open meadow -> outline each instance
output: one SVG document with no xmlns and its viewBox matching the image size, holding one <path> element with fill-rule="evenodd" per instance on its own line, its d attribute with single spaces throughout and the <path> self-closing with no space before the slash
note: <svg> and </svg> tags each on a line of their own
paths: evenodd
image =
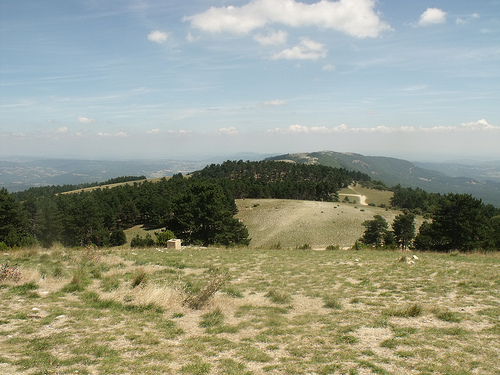
<svg viewBox="0 0 500 375">
<path fill-rule="evenodd" d="M 498 254 L 467 254 L 407 253 L 402 261 L 401 251 L 323 251 L 292 249 L 275 250 L 250 248 L 185 248 L 181 250 L 116 248 L 111 250 L 55 248 L 15 250 L 0 254 L 0 265 L 11 265 L 3 270 L 0 287 L 0 374 L 423 374 L 498 374 L 500 366 L 500 258 Z"/>
</svg>

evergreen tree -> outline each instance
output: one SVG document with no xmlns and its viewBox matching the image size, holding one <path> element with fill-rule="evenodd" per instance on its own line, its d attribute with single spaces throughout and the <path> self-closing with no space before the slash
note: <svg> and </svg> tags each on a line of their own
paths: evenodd
<svg viewBox="0 0 500 375">
<path fill-rule="evenodd" d="M 389 245 L 392 241 L 392 237 L 390 232 L 388 229 L 388 224 L 386 220 L 380 215 L 375 215 L 372 220 L 367 220 L 361 224 L 366 228 L 364 233 L 361 239 L 362 242 L 366 244 L 375 246 L 377 248 L 385 245 Z"/>
<path fill-rule="evenodd" d="M 168 227 L 182 239 L 188 243 L 199 243 L 206 246 L 218 243 L 225 245 L 242 244 L 246 245 L 249 243 L 248 234 L 244 225 L 233 217 L 238 212 L 233 198 L 226 195 L 220 186 L 212 183 L 200 182 L 194 182 L 187 190 L 174 201 L 174 205 L 173 216 L 169 223 Z"/>
<path fill-rule="evenodd" d="M 405 213 L 397 216 L 395 218 L 392 225 L 392 232 L 394 236 L 395 240 L 397 244 L 403 251 L 406 250 L 411 243 L 415 236 L 415 225 L 414 223 L 415 215 L 409 213 Z"/>
<path fill-rule="evenodd" d="M 435 213 L 432 218 L 431 231 L 430 231 L 437 250 L 445 251 L 454 250 L 468 251 L 481 248 L 491 248 L 494 244 L 494 232 L 491 224 L 491 220 L 487 217 L 484 204 L 479 200 L 473 197 L 469 194 L 448 194 L 439 204 Z"/>
<path fill-rule="evenodd" d="M 5 188 L 0 188 L 0 242 L 2 242 L 9 247 L 20 246 L 33 242 L 32 238 L 29 234 L 30 225 L 26 213 L 22 210 L 22 206 L 11 196 Z"/>
</svg>

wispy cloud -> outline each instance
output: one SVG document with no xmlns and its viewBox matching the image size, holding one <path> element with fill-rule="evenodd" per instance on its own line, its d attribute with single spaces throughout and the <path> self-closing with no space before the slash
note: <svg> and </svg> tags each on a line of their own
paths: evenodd
<svg viewBox="0 0 500 375">
<path fill-rule="evenodd" d="M 316 60 L 320 58 L 325 58 L 327 54 L 327 49 L 323 44 L 316 42 L 308 38 L 302 38 L 300 43 L 292 48 L 283 50 L 280 52 L 273 54 L 271 58 L 273 60 L 285 59 L 290 60 Z"/>
<path fill-rule="evenodd" d="M 469 16 L 464 18 L 460 17 L 457 17 L 456 20 L 456 24 L 458 25 L 462 25 L 470 23 L 472 20 L 479 19 L 480 17 L 480 15 L 476 13 L 474 13 Z"/>
<path fill-rule="evenodd" d="M 358 38 L 377 37 L 383 30 L 391 29 L 389 25 L 381 20 L 378 13 L 374 10 L 375 0 L 345 0 L 335 1 L 323 0 L 311 4 L 290 0 L 253 0 L 242 6 L 213 7 L 204 12 L 183 18 L 190 22 L 192 27 L 205 32 L 216 33 L 226 32 L 236 34 L 247 34 L 257 29 L 274 24 L 279 24 L 291 27 L 308 27 L 313 26 L 326 29 L 333 29 Z"/>
<path fill-rule="evenodd" d="M 152 129 L 148 131 L 147 130 L 147 134 L 156 134 L 160 133 L 160 129 L 158 128 L 154 128 L 156 129 Z"/>
<path fill-rule="evenodd" d="M 281 30 L 279 31 L 274 31 L 270 33 L 265 35 L 261 34 L 258 34 L 254 36 L 254 40 L 258 42 L 260 44 L 264 46 L 268 46 L 279 45 L 286 43 L 288 35 L 286 31 Z"/>
<path fill-rule="evenodd" d="M 424 12 L 423 12 L 417 24 L 417 26 L 427 26 L 437 24 L 441 24 L 446 22 L 446 12 L 440 9 L 436 8 L 429 8 Z"/>
<path fill-rule="evenodd" d="M 163 32 L 159 30 L 154 30 L 149 33 L 147 37 L 149 41 L 155 42 L 156 43 L 161 44 L 165 43 L 168 39 L 169 38 L 169 34 L 165 32 Z"/>
</svg>

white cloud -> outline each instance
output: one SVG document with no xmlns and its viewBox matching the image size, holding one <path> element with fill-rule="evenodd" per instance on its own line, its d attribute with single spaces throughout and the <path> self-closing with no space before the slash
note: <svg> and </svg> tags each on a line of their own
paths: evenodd
<svg viewBox="0 0 500 375">
<path fill-rule="evenodd" d="M 258 34 L 254 36 L 254 40 L 258 42 L 260 44 L 264 46 L 279 45 L 286 43 L 286 42 L 288 35 L 285 31 L 279 30 L 281 31 L 275 31 L 270 33 L 266 35 Z"/>
<path fill-rule="evenodd" d="M 150 41 L 161 44 L 165 42 L 166 42 L 169 37 L 169 35 L 168 33 L 157 30 L 150 32 L 147 37 L 149 41 Z"/>
<path fill-rule="evenodd" d="M 227 128 L 221 128 L 218 130 L 218 134 L 231 135 L 237 135 L 238 133 L 237 129 L 234 127 L 229 127 Z"/>
<path fill-rule="evenodd" d="M 323 66 L 322 70 L 328 72 L 335 71 L 335 69 L 336 69 L 334 65 L 330 64 L 327 64 Z"/>
<path fill-rule="evenodd" d="M 312 26 L 337 30 L 358 38 L 371 37 L 376 37 L 383 31 L 391 28 L 388 24 L 380 20 L 379 14 L 374 10 L 375 0 L 343 0 L 335 1 L 323 0 L 310 4 L 293 0 L 253 0 L 243 6 L 212 7 L 204 12 L 183 18 L 185 21 L 189 21 L 192 27 L 205 32 L 217 33 L 226 32 L 236 34 L 247 34 L 252 31 L 273 24 L 280 24 L 292 27 L 307 27 Z"/>
<path fill-rule="evenodd" d="M 495 126 L 488 123 L 484 118 L 475 122 L 467 122 L 460 125 L 448 126 L 420 127 L 405 126 L 395 127 L 382 126 L 372 127 L 350 127 L 344 124 L 329 128 L 324 126 L 316 127 L 311 127 L 297 124 L 289 126 L 288 128 L 277 128 L 268 130 L 267 133 L 282 134 L 305 134 L 303 133 L 314 134 L 343 133 L 381 133 L 385 134 L 392 133 L 445 133 L 468 132 L 500 132 L 500 126 Z"/>
<path fill-rule="evenodd" d="M 128 137 L 130 136 L 126 133 L 122 131 L 121 131 L 114 134 L 101 132 L 100 132 L 96 134 L 100 137 L 108 137 L 123 138 Z"/>
<path fill-rule="evenodd" d="M 94 119 L 85 117 L 81 116 L 80 115 L 77 119 L 79 123 L 91 123 L 97 121 Z"/>
<path fill-rule="evenodd" d="M 275 100 L 271 100 L 263 102 L 259 105 L 268 107 L 271 106 L 282 106 L 288 104 L 288 100 L 276 99 Z"/>
<path fill-rule="evenodd" d="M 160 129 L 158 128 L 154 128 L 156 129 L 152 129 L 148 131 L 147 130 L 147 134 L 156 134 L 160 133 Z"/>
<path fill-rule="evenodd" d="M 482 119 L 475 122 L 472 122 L 462 123 L 461 126 L 463 130 L 482 131 L 486 130 L 487 131 L 500 131 L 500 126 L 495 126 L 488 123 L 485 119 Z"/>
<path fill-rule="evenodd" d="M 436 8 L 429 8 L 424 12 L 422 14 L 419 20 L 417 25 L 420 26 L 427 26 L 437 24 L 441 24 L 446 22 L 446 12 L 440 9 Z"/>
<path fill-rule="evenodd" d="M 68 128 L 66 127 L 63 127 L 59 128 L 56 132 L 56 133 L 63 134 L 67 133 L 68 132 Z"/>
<path fill-rule="evenodd" d="M 295 60 L 316 60 L 320 58 L 325 58 L 327 54 L 327 50 L 323 44 L 316 42 L 308 38 L 302 38 L 300 43 L 296 46 L 289 49 L 286 49 L 278 53 L 272 55 L 271 59 L 276 60 L 280 59 Z"/>
<path fill-rule="evenodd" d="M 193 132 L 189 130 L 182 129 L 180 130 L 168 130 L 167 133 L 173 135 L 182 135 L 180 136 L 187 135 L 191 135 Z"/>
</svg>

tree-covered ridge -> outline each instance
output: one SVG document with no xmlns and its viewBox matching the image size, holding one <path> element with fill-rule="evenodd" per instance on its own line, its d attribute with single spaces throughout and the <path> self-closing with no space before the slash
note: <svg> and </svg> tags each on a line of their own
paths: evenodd
<svg viewBox="0 0 500 375">
<path fill-rule="evenodd" d="M 54 185 L 39 187 L 33 187 L 23 191 L 17 192 L 12 194 L 17 200 L 22 201 L 26 200 L 30 196 L 45 197 L 49 197 L 54 195 L 72 191 L 81 190 L 94 187 L 129 182 L 137 181 L 146 180 L 146 176 L 124 176 L 110 179 L 103 182 L 97 182 L 77 184 Z"/>
<path fill-rule="evenodd" d="M 243 198 L 265 198 L 331 201 L 338 201 L 337 191 L 355 181 L 369 181 L 370 177 L 365 174 L 340 168 L 335 168 L 319 165 L 309 165 L 286 162 L 274 161 L 245 162 L 241 161 L 227 161 L 221 164 L 213 164 L 193 173 L 192 178 L 217 180 L 228 188 L 236 199 Z"/>
</svg>

